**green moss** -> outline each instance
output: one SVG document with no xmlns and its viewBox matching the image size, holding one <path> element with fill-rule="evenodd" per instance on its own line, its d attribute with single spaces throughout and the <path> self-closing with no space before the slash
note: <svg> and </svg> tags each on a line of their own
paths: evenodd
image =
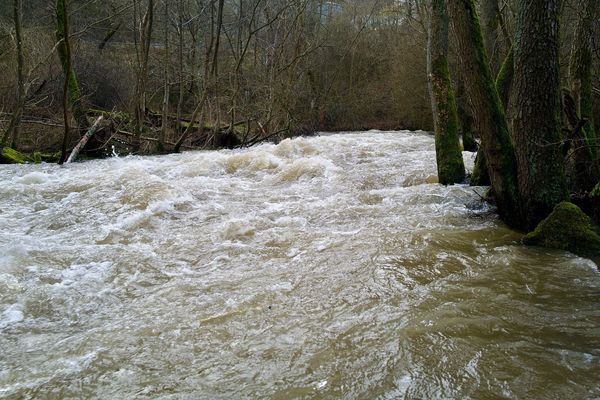
<svg viewBox="0 0 600 400">
<path fill-rule="evenodd" d="M 500 216 L 508 225 L 519 229 L 523 227 L 524 223 L 518 189 L 517 167 L 516 156 L 513 143 L 509 131 L 504 109 L 494 82 L 486 53 L 476 4 L 475 0 L 461 0 L 457 2 L 448 2 L 456 12 L 467 12 L 467 26 L 463 27 L 465 31 L 463 39 L 473 48 L 466 52 L 470 56 L 469 63 L 473 72 L 481 77 L 482 87 L 470 92 L 476 92 L 481 90 L 482 98 L 478 99 L 479 104 L 485 104 L 485 113 L 489 113 L 485 129 L 495 128 L 493 132 L 479 132 L 482 137 L 481 145 L 487 159 L 487 164 L 493 192 L 495 196 Z M 475 114 L 482 111 L 474 109 Z"/>
<path fill-rule="evenodd" d="M 592 190 L 589 195 L 591 197 L 600 197 L 600 181 Z"/>
<path fill-rule="evenodd" d="M 544 247 L 569 251 L 581 256 L 591 257 L 600 256 L 600 237 L 594 229 L 589 218 L 580 208 L 573 204 L 568 202 L 562 202 L 555 207 L 551 214 L 538 225 L 534 232 L 527 234 L 523 239 L 523 244 Z"/>
<path fill-rule="evenodd" d="M 502 65 L 495 82 L 496 86 L 498 92 L 503 105 L 506 108 L 508 105 L 514 74 L 514 54 L 513 47 L 511 47 Z"/>
<path fill-rule="evenodd" d="M 449 20 L 444 0 L 433 0 L 432 5 L 432 17 L 428 49 L 430 84 L 435 130 L 435 144 L 439 183 L 444 184 L 453 184 L 463 182 L 465 177 L 465 171 L 459 137 L 459 128 L 456 101 L 451 81 L 447 55 L 448 51 L 448 28 Z"/>
<path fill-rule="evenodd" d="M 18 151 L 8 147 L 3 147 L 0 152 L 0 164 L 24 164 L 32 161 L 30 157 Z"/>
<path fill-rule="evenodd" d="M 48 163 L 56 163 L 59 161 L 61 153 L 59 152 L 53 153 L 49 153 L 35 152 L 32 156 L 34 162 L 39 163 L 43 162 Z"/>
</svg>

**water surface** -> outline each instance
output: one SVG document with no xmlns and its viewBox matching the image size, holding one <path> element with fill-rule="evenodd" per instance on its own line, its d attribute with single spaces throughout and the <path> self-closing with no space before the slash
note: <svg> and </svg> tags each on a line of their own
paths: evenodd
<svg viewBox="0 0 600 400">
<path fill-rule="evenodd" d="M 62 169 L 54 165 L 0 166 L 0 397 L 12 399 L 96 398 L 225 399 L 433 399 L 437 398 L 486 399 L 592 399 L 600 396 L 600 276 L 593 262 L 566 253 L 519 246 L 520 236 L 503 226 L 479 196 L 485 188 L 437 185 L 433 137 L 421 132 L 368 132 L 295 139 L 238 151 L 196 152 L 158 157 L 129 157 L 74 164 Z M 467 164 L 473 165 L 473 153 L 464 153 Z"/>
</svg>

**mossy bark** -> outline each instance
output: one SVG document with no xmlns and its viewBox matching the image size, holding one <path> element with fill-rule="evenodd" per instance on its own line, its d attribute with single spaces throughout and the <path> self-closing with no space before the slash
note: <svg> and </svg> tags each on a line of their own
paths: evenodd
<svg viewBox="0 0 600 400">
<path fill-rule="evenodd" d="M 76 74 L 72 67 L 70 52 L 68 48 L 68 29 L 67 0 L 57 0 L 56 7 L 56 39 L 58 43 L 57 50 L 63 73 L 68 81 L 68 91 L 67 98 L 80 132 L 84 132 L 88 130 L 90 126 L 87 117 L 87 111 L 82 101 L 82 96 Z"/>
<path fill-rule="evenodd" d="M 0 148 L 0 164 L 19 164 L 34 163 L 38 164 L 43 162 L 54 163 L 58 161 L 60 157 L 60 153 L 46 153 L 36 152 L 32 154 L 28 154 L 22 153 L 18 151 L 8 147 Z"/>
<path fill-rule="evenodd" d="M 514 46 L 514 62 L 515 68 L 511 101 L 512 113 L 512 132 L 517 158 L 519 192 L 525 225 L 526 229 L 532 229 L 553 210 L 555 205 L 569 198 L 562 155 L 560 148 L 562 135 L 560 91 L 559 60 L 559 0 L 520 0 L 518 4 L 517 34 Z"/>
<path fill-rule="evenodd" d="M 23 164 L 31 161 L 31 158 L 24 154 L 18 151 L 8 147 L 4 147 L 0 149 L 0 164 Z"/>
<path fill-rule="evenodd" d="M 429 88 L 432 106 L 435 134 L 435 141 L 438 175 L 439 182 L 443 184 L 454 184 L 464 181 L 465 171 L 459 138 L 456 102 L 450 76 L 448 60 L 448 42 L 449 20 L 444 0 L 433 0 L 430 20 L 428 44 L 428 55 L 427 59 Z"/>
<path fill-rule="evenodd" d="M 552 248 L 569 251 L 581 256 L 593 257 L 600 256 L 600 237 L 596 232 L 591 224 L 590 219 L 580 208 L 573 204 L 568 202 L 562 202 L 555 207 L 550 215 L 539 224 L 534 231 L 526 235 L 523 239 L 523 244 Z"/>
<path fill-rule="evenodd" d="M 512 46 L 503 62 L 497 77 L 496 80 L 496 87 L 500 97 L 502 103 L 505 110 L 508 109 L 511 91 L 514 75 L 514 50 Z"/>
<path fill-rule="evenodd" d="M 491 184 L 491 189 L 496 201 L 501 218 L 509 225 L 516 228 L 523 228 L 518 187 L 515 152 L 509 132 L 504 110 L 497 92 L 483 44 L 483 38 L 474 0 L 447 0 L 449 14 L 456 34 L 458 52 L 464 74 L 469 77 L 465 84 L 473 109 L 477 131 L 480 133 L 482 150 L 485 155 Z"/>
<path fill-rule="evenodd" d="M 470 186 L 489 186 L 491 182 L 490 183 L 489 173 L 487 169 L 487 163 L 485 158 L 485 154 L 481 148 L 477 151 L 477 154 L 474 167 L 470 182 Z"/>
</svg>

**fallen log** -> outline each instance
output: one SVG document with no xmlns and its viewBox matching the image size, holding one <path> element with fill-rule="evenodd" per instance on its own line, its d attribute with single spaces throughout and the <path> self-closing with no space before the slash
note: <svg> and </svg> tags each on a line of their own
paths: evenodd
<svg viewBox="0 0 600 400">
<path fill-rule="evenodd" d="M 66 164 L 73 162 L 87 143 L 90 138 L 95 134 L 104 118 L 101 114 L 92 126 L 81 139 L 71 153 L 69 157 L 66 162 Z"/>
</svg>

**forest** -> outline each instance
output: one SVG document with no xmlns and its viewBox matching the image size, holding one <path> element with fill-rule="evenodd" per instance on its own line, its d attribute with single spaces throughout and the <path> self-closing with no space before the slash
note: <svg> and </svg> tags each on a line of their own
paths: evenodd
<svg viewBox="0 0 600 400">
<path fill-rule="evenodd" d="M 480 151 L 471 184 L 490 185 L 501 216 L 511 227 L 530 231 L 559 203 L 573 196 L 597 221 L 598 213 L 594 192 L 600 173 L 596 132 L 600 94 L 599 6 L 592 0 L 538 1 L 530 2 L 489 0 L 475 1 L 374 0 L 366 1 L 281 0 L 67 1 L 14 0 L 0 8 L 0 62 L 4 72 L 0 88 L 2 147 L 5 161 L 41 160 L 65 162 L 72 149 L 92 157 L 121 153 L 150 154 L 195 149 L 234 148 L 322 131 L 358 130 L 371 128 L 435 130 L 439 180 L 443 185 L 463 182 L 466 178 L 460 150 Z"/>
</svg>

